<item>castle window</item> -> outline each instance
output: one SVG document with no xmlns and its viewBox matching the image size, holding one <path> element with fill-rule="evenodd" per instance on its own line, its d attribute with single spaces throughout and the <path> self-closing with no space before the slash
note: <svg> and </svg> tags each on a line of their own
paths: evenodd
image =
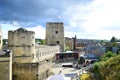
<svg viewBox="0 0 120 80">
<path fill-rule="evenodd" d="M 57 44 L 59 44 L 59 41 L 57 41 Z"/>
<path fill-rule="evenodd" d="M 11 44 L 11 46 L 14 46 L 14 44 Z"/>
<path fill-rule="evenodd" d="M 58 34 L 58 31 L 55 31 L 56 34 Z"/>
<path fill-rule="evenodd" d="M 34 36 L 31 37 L 34 38 Z"/>
<path fill-rule="evenodd" d="M 21 38 L 25 38 L 25 36 L 21 36 Z"/>
<path fill-rule="evenodd" d="M 39 53 L 40 58 L 41 57 L 41 53 Z"/>
<path fill-rule="evenodd" d="M 33 59 L 34 58 L 34 54 L 32 54 Z"/>
<path fill-rule="evenodd" d="M 22 46 L 25 46 L 25 44 L 22 44 Z"/>
</svg>

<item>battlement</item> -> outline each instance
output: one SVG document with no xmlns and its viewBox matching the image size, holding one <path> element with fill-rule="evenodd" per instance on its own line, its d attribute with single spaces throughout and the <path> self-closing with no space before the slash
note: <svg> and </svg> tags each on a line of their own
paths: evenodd
<svg viewBox="0 0 120 80">
<path fill-rule="evenodd" d="M 47 24 L 63 24 L 63 22 L 47 22 Z"/>
<path fill-rule="evenodd" d="M 63 22 L 47 22 L 46 27 L 46 44 L 49 45 L 54 45 L 52 44 L 56 45 L 60 45 L 61 49 L 64 50 L 64 27 Z"/>
<path fill-rule="evenodd" d="M 20 28 L 16 30 L 11 30 L 7 32 L 9 33 L 13 33 L 11 34 L 20 33 L 24 33 L 29 34 L 27 33 L 31 34 L 35 34 L 35 32 L 33 31 L 28 31 L 28 30 L 24 28 Z"/>
</svg>

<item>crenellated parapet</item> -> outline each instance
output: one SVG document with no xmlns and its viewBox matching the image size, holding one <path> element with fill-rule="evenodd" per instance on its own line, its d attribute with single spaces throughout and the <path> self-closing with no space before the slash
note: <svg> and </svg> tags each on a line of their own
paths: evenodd
<svg viewBox="0 0 120 80">
<path fill-rule="evenodd" d="M 8 46 L 13 46 L 22 47 L 27 46 L 25 47 L 29 46 L 27 47 L 31 46 L 30 47 L 34 45 L 35 45 L 35 32 L 31 31 L 29 31 L 23 28 L 19 28 L 19 29 L 12 31 L 13 30 L 8 31 Z"/>
<path fill-rule="evenodd" d="M 23 28 L 19 28 L 19 29 L 13 31 L 13 30 L 8 31 L 8 44 L 9 50 L 10 48 L 13 52 L 14 59 L 15 57 L 17 61 L 18 58 L 22 59 L 22 58 L 24 59 L 21 61 L 25 62 L 23 60 L 26 59 L 25 63 L 26 62 L 28 58 L 31 62 L 32 60 L 32 59 L 35 53 L 35 32 L 33 31 L 29 31 Z"/>
</svg>

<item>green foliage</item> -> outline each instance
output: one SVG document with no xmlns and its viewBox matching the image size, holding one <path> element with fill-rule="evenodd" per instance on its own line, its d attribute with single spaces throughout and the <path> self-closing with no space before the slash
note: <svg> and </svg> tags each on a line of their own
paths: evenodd
<svg viewBox="0 0 120 80">
<path fill-rule="evenodd" d="M 45 44 L 46 43 L 45 39 L 42 39 L 41 42 L 41 44 Z"/>
<path fill-rule="evenodd" d="M 116 40 L 117 39 L 113 36 L 111 39 L 111 42 L 115 42 Z"/>
<path fill-rule="evenodd" d="M 3 39 L 3 47 L 8 41 L 8 39 Z"/>
<path fill-rule="evenodd" d="M 36 44 L 37 43 L 44 44 L 46 43 L 45 39 L 35 39 Z"/>
<path fill-rule="evenodd" d="M 114 53 L 109 52 L 105 54 L 104 57 L 105 58 L 109 58 L 105 61 L 103 60 L 99 61 L 101 62 L 95 63 L 94 68 L 94 73 L 97 74 L 100 80 L 119 80 L 120 78 L 120 64 L 119 66 L 120 60 L 120 55 L 116 55 L 118 56 L 114 55 Z"/>
<path fill-rule="evenodd" d="M 35 39 L 35 42 L 41 42 L 41 39 Z"/>
<path fill-rule="evenodd" d="M 118 45 L 115 41 L 114 43 L 113 41 L 112 46 L 117 47 Z"/>
<path fill-rule="evenodd" d="M 71 49 L 69 48 L 71 47 L 66 46 L 65 49 L 66 51 Z"/>
<path fill-rule="evenodd" d="M 116 56 L 116 54 L 109 51 L 110 52 L 105 53 L 103 57 L 101 57 L 100 61 L 105 61 L 112 57 Z"/>
</svg>

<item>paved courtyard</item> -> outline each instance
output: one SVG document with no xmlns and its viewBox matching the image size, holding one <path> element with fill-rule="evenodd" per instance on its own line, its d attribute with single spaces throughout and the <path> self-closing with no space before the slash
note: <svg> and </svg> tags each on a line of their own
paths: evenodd
<svg viewBox="0 0 120 80">
<path fill-rule="evenodd" d="M 94 65 L 90 64 L 89 66 L 85 67 L 84 68 L 81 64 L 80 67 L 82 68 L 78 69 L 77 69 L 73 67 L 62 67 L 62 65 L 70 65 L 71 64 L 72 66 L 72 62 L 70 63 L 71 62 L 67 63 L 57 63 L 55 64 L 54 62 L 53 66 L 52 71 L 54 74 L 59 74 L 59 73 L 63 75 L 68 74 L 77 73 L 79 75 L 83 73 L 86 73 L 87 70 L 89 70 L 89 68 L 90 68 Z"/>
</svg>

